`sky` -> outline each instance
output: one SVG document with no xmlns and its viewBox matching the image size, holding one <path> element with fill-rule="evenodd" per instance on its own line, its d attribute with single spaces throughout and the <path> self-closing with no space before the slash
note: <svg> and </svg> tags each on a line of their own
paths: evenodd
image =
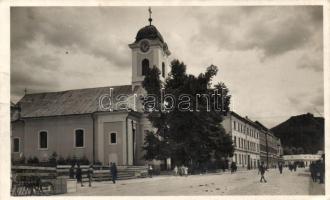
<svg viewBox="0 0 330 200">
<path fill-rule="evenodd" d="M 260 122 L 270 128 L 286 120 L 291 116 L 309 112 L 317 116 L 323 116 L 324 105 L 323 96 L 323 15 L 321 6 L 222 6 L 204 7 L 152 7 L 152 22 L 161 33 L 171 52 L 170 60 L 178 59 L 186 64 L 188 73 L 196 75 L 203 72 L 212 64 L 218 66 L 219 71 L 212 83 L 225 82 L 232 96 L 231 109 L 241 115 Z M 133 43 L 138 30 L 148 24 L 148 7 L 11 7 L 11 101 L 16 102 L 24 95 L 24 88 L 29 93 L 49 92 L 76 89 L 131 84 L 131 52 L 127 44 Z"/>
</svg>

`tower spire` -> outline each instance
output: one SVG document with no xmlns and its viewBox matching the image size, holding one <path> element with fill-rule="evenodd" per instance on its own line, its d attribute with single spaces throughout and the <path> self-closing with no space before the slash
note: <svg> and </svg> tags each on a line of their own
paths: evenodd
<svg viewBox="0 0 330 200">
<path fill-rule="evenodd" d="M 150 6 L 148 10 L 149 12 L 149 19 L 148 20 L 151 26 L 152 19 L 151 16 L 152 13 L 151 8 Z"/>
</svg>

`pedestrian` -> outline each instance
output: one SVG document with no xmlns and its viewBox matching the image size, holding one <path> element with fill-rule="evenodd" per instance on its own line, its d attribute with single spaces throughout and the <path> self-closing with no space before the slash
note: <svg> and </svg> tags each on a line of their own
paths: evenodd
<svg viewBox="0 0 330 200">
<path fill-rule="evenodd" d="M 74 171 L 74 164 L 71 164 L 71 166 L 69 170 L 69 177 L 70 179 L 74 179 L 74 174 L 75 176 Z"/>
<path fill-rule="evenodd" d="M 81 187 L 85 186 L 83 185 L 82 176 L 82 171 L 80 167 L 80 165 L 81 164 L 77 163 L 76 178 L 78 183 L 81 183 Z"/>
<path fill-rule="evenodd" d="M 183 171 L 183 167 L 185 166 L 181 165 L 179 168 L 179 175 L 182 176 L 184 172 Z"/>
<path fill-rule="evenodd" d="M 314 162 L 313 161 L 310 165 L 310 170 L 312 181 L 315 182 L 317 181 L 316 172 L 316 167 Z"/>
<path fill-rule="evenodd" d="M 115 163 L 110 163 L 111 167 L 110 168 L 111 173 L 112 181 L 115 185 L 116 182 L 117 176 L 117 168 Z"/>
<path fill-rule="evenodd" d="M 184 166 L 184 174 L 187 178 L 188 174 L 188 167 Z"/>
<path fill-rule="evenodd" d="M 93 171 L 93 167 L 94 166 L 90 165 L 88 171 L 87 170 L 87 175 L 89 183 L 89 187 L 91 187 L 92 177 Z"/>
<path fill-rule="evenodd" d="M 235 172 L 236 164 L 237 163 L 233 162 L 231 164 L 231 173 L 234 173 Z"/>
<path fill-rule="evenodd" d="M 178 168 L 175 164 L 174 171 L 174 175 L 177 176 L 178 174 Z"/>
<path fill-rule="evenodd" d="M 148 174 L 151 179 L 153 174 L 153 169 L 152 165 L 149 164 L 148 169 Z"/>
<path fill-rule="evenodd" d="M 282 173 L 283 167 L 282 163 L 279 163 L 279 169 L 281 175 Z"/>
<path fill-rule="evenodd" d="M 320 165 L 320 184 L 323 184 L 324 183 L 325 169 L 325 164 L 323 160 L 321 160 Z"/>
<path fill-rule="evenodd" d="M 267 182 L 264 176 L 266 170 L 267 170 L 264 164 L 262 163 L 260 167 L 260 171 L 261 177 L 260 181 L 261 183 L 263 179 L 265 183 Z"/>
</svg>

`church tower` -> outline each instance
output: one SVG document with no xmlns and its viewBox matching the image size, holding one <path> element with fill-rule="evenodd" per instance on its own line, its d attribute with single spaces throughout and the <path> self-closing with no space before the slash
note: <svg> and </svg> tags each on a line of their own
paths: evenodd
<svg viewBox="0 0 330 200">
<path fill-rule="evenodd" d="M 144 79 L 145 74 L 148 68 L 157 67 L 161 73 L 161 80 L 164 81 L 168 73 L 167 69 L 168 64 L 168 59 L 170 52 L 167 45 L 164 40 L 162 36 L 155 26 L 151 24 L 152 20 L 151 15 L 151 10 L 149 7 L 149 25 L 146 26 L 140 29 L 137 34 L 134 43 L 128 45 L 131 49 L 132 53 L 132 88 L 134 91 L 137 87 L 141 86 Z"/>
</svg>

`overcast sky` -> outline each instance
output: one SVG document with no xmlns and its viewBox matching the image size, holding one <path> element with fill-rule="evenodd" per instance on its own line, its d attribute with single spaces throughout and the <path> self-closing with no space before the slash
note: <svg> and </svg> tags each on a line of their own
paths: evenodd
<svg viewBox="0 0 330 200">
<path fill-rule="evenodd" d="M 229 88 L 232 96 L 232 109 L 243 116 L 248 116 L 253 120 L 259 120 L 270 128 L 292 116 L 309 112 L 319 117 L 318 111 L 323 115 L 323 25 L 322 6 L 286 6 L 273 7 L 152 7 L 153 23 L 161 33 L 172 52 L 171 59 L 176 58 L 186 63 L 188 72 L 197 75 L 212 64 L 219 66 L 219 73 L 213 82 L 223 81 Z M 31 93 L 130 84 L 131 78 L 131 54 L 127 44 L 134 42 L 137 31 L 148 23 L 148 7 L 93 7 L 57 8 L 53 7 L 27 8 L 11 8 L 11 100 L 17 102 L 24 94 L 24 87 Z"/>
</svg>

